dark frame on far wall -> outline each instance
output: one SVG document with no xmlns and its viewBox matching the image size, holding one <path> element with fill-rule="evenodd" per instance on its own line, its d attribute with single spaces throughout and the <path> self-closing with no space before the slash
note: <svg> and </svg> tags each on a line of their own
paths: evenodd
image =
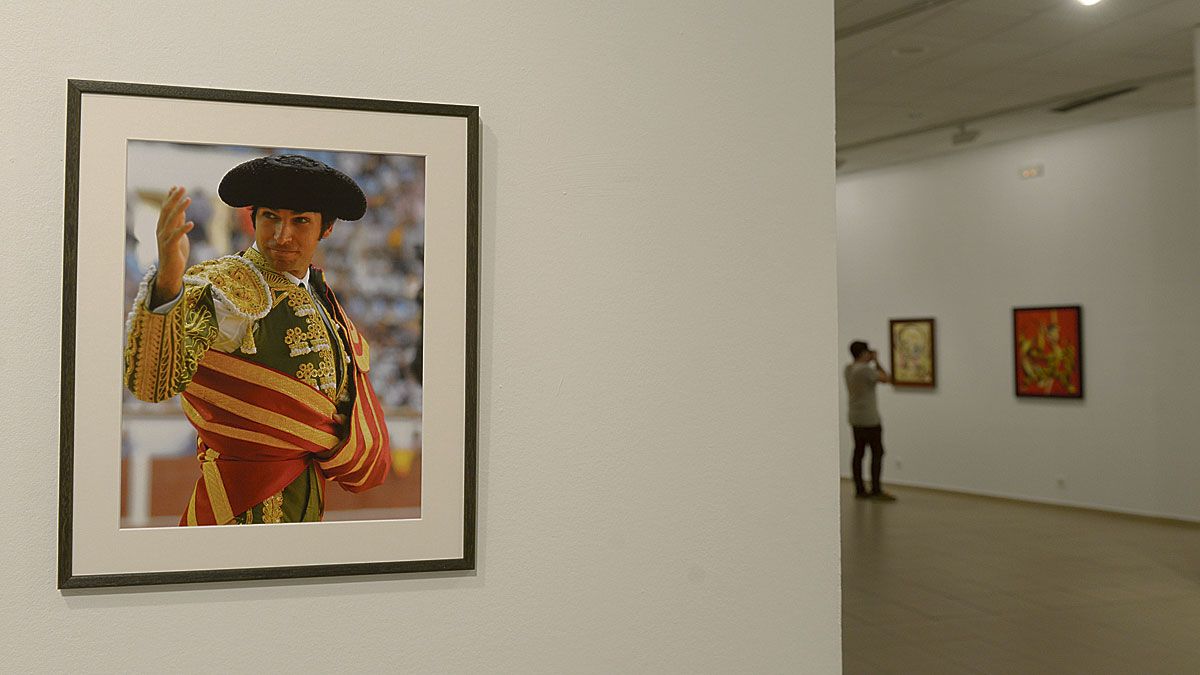
<svg viewBox="0 0 1200 675">
<path fill-rule="evenodd" d="M 1013 352 L 1015 396 L 1022 397 L 1082 399 L 1084 395 L 1084 373 L 1082 309 L 1080 305 L 1041 306 L 1017 307 L 1013 309 Z"/>
<path fill-rule="evenodd" d="M 892 383 L 894 387 L 931 389 L 936 387 L 936 322 L 934 318 L 889 319 L 889 337 L 892 372 Z"/>
<path fill-rule="evenodd" d="M 381 574 L 475 570 L 476 508 L 480 187 L 480 120 L 476 106 L 68 79 L 63 280 L 58 579 L 60 589 Z M 194 511 L 202 488 L 216 523 L 173 521 L 123 527 L 126 503 L 123 467 L 129 446 L 125 414 L 129 325 L 122 304 L 128 305 L 130 269 L 153 272 L 127 251 L 146 234 L 130 226 L 150 208 L 157 213 L 170 181 L 208 180 L 229 171 L 228 157 L 263 157 L 284 151 L 337 160 L 368 180 L 379 176 L 381 161 L 393 172 L 408 171 L 404 191 L 385 181 L 363 184 L 369 213 L 385 190 L 414 205 L 408 212 L 395 208 L 356 224 L 339 220 L 333 232 L 356 257 L 324 258 L 329 278 L 342 274 L 321 296 L 326 328 L 342 336 L 338 378 L 355 378 L 357 392 L 379 389 L 378 378 L 402 377 L 392 390 L 355 398 L 350 416 L 325 413 L 350 400 L 345 396 L 306 388 L 303 377 L 281 384 L 315 421 L 304 427 L 275 406 L 271 384 L 247 388 L 246 424 L 313 435 L 312 428 L 324 429 L 325 450 L 286 440 L 323 486 L 346 447 L 367 448 L 344 466 L 373 467 L 372 485 L 401 474 L 393 458 L 411 450 L 418 458 L 417 515 L 394 515 L 402 508 L 353 505 L 367 516 L 311 522 L 228 518 L 231 502 L 215 469 L 218 453 L 211 449 L 198 454 L 194 430 L 191 450 L 172 446 L 193 469 L 183 521 Z M 382 246 L 394 251 L 398 262 L 381 267 L 394 276 L 394 305 L 374 289 L 357 306 L 384 337 L 371 350 L 333 296 L 333 287 L 366 274 L 361 251 L 378 252 Z M 221 212 L 209 231 L 254 241 L 257 221 L 250 210 L 224 206 L 211 191 L 209 205 Z M 263 282 L 262 316 L 299 298 L 294 285 L 275 292 Z M 262 279 L 273 279 L 270 267 L 250 268 L 248 248 L 224 254 Z M 402 419 L 409 438 L 381 442 L 394 419 Z M 209 169 L 173 159 L 201 147 Z M 228 438 L 244 444 L 272 442 L 271 431 Z M 143 163 L 133 183 L 133 148 L 161 164 Z M 191 405 L 170 397 L 173 425 Z M 207 413 L 182 420 L 200 430 Z M 328 490 L 355 496 L 347 479 L 345 492 L 330 480 Z M 387 327 L 404 327 L 404 341 Z M 223 431 L 252 434 L 225 424 Z M 282 379 L 302 375 L 275 370 Z M 233 356 L 214 359 L 223 368 Z"/>
</svg>

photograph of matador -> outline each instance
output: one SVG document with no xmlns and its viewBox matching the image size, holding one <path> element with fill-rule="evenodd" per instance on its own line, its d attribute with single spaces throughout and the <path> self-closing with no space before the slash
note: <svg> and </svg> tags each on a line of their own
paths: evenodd
<svg viewBox="0 0 1200 675">
<path fill-rule="evenodd" d="M 396 477 L 386 406 L 373 381 L 371 348 L 346 309 L 368 308 L 369 302 L 339 298 L 339 283 L 313 262 L 336 231 L 362 219 L 370 207 L 368 195 L 352 176 L 309 155 L 276 153 L 236 163 L 220 180 L 216 198 L 176 184 L 155 199 L 159 206 L 152 246 L 148 236 L 126 235 L 155 258 L 134 290 L 126 327 L 124 384 L 136 402 L 158 403 L 178 396 L 172 418 L 184 417 L 194 430 L 194 460 L 188 462 L 187 491 L 179 492 L 180 478 L 122 492 L 166 492 L 181 526 L 314 522 L 324 520 L 333 485 L 355 498 Z M 211 228 L 213 208 L 224 209 L 225 235 L 198 237 L 198 229 Z M 420 379 L 420 337 L 405 366 L 405 377 Z M 223 240 L 231 253 L 198 259 L 196 247 L 212 256 L 209 240 Z M 122 486 L 138 472 L 126 470 Z"/>
</svg>

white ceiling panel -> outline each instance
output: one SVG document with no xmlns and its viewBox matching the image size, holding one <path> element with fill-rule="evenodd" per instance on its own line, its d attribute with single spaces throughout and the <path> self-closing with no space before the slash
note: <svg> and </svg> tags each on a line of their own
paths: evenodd
<svg viewBox="0 0 1200 675">
<path fill-rule="evenodd" d="M 958 96 L 956 92 L 948 92 L 938 95 L 932 95 L 920 101 L 913 102 L 907 109 L 920 115 L 919 119 L 926 126 L 931 123 L 949 123 L 955 120 L 968 118 L 979 111 L 979 104 L 974 100 Z"/>
<path fill-rule="evenodd" d="M 1194 68 L 1194 30 L 1188 29 L 1149 40 L 1143 44 L 1131 50 L 1129 55 L 1137 55 L 1168 59 L 1185 69 L 1190 61 Z"/>
<path fill-rule="evenodd" d="M 838 105 L 848 102 L 854 102 L 856 96 L 865 90 L 880 83 L 885 80 L 869 80 L 858 77 L 851 77 L 850 75 L 839 72 L 835 78 L 835 83 L 837 94 Z"/>
<path fill-rule="evenodd" d="M 1065 13 L 1053 10 L 1035 15 L 1010 28 L 998 33 L 990 38 L 996 41 L 1035 45 L 1047 48 L 1077 39 L 1106 25 L 1083 19 L 1071 13 Z"/>
<path fill-rule="evenodd" d="M 1006 104 L 998 106 L 991 102 L 990 108 L 1010 107 L 1014 102 L 1034 100 L 1029 92 L 1030 85 L 1036 81 L 1041 81 L 1043 87 L 1048 86 L 1057 88 L 1064 93 L 1083 88 L 1077 86 L 1077 79 L 1069 76 L 1057 76 L 1052 74 L 1032 73 L 1010 65 L 989 71 L 979 77 L 955 83 L 955 87 L 968 95 L 991 96 Z"/>
<path fill-rule="evenodd" d="M 839 0 L 835 5 L 835 25 L 837 29 L 841 29 L 913 6 L 916 0 L 861 0 L 857 2 L 844 2 Z"/>
<path fill-rule="evenodd" d="M 857 34 L 837 40 L 838 147 L 844 173 L 959 149 L 949 144 L 954 124 L 965 119 L 984 134 L 970 146 L 1194 104 L 1193 26 L 1200 22 L 1200 0 L 1103 0 L 1094 7 L 1083 7 L 1073 0 L 953 0 L 932 6 L 919 0 L 836 0 L 838 28 L 857 27 Z M 1128 81 L 1141 87 L 1135 92 L 1061 114 L 1047 111 L 1054 105 Z M 908 8 L 904 19 L 892 20 Z"/>
<path fill-rule="evenodd" d="M 956 4 L 946 8 L 930 12 L 928 19 L 917 23 L 914 30 L 922 34 L 971 40 L 982 40 L 1002 31 L 1013 27 L 1026 19 L 1028 15 L 1017 15 L 965 9 L 960 9 Z"/>
<path fill-rule="evenodd" d="M 1147 85 L 1127 97 L 1161 109 L 1171 109 L 1195 105 L 1196 96 L 1194 76 Z"/>
<path fill-rule="evenodd" d="M 1139 55 L 1141 49 L 1149 43 L 1159 41 L 1163 36 L 1163 26 L 1157 23 L 1147 21 L 1141 15 L 1127 20 L 1109 24 L 1089 34 L 1077 43 L 1090 46 L 1096 49 L 1118 54 Z M 1189 40 L 1189 59 L 1190 57 L 1190 38 Z"/>
<path fill-rule="evenodd" d="M 970 44 L 969 39 L 928 35 L 916 32 L 909 32 L 899 35 L 890 37 L 848 59 L 847 64 L 858 64 L 892 74 L 903 72 L 944 57 L 964 48 Z"/>
<path fill-rule="evenodd" d="M 923 73 L 905 73 L 864 88 L 855 94 L 844 97 L 845 102 L 881 104 L 885 105 L 906 104 L 914 100 L 919 100 L 945 88 L 944 82 L 923 77 Z"/>
<path fill-rule="evenodd" d="M 964 70 L 977 71 L 985 71 L 997 69 L 998 64 L 1006 64 L 1037 55 L 1045 51 L 1045 46 L 993 41 L 980 41 L 970 43 L 947 59 L 956 66 Z"/>
<path fill-rule="evenodd" d="M 848 59 L 877 44 L 888 36 L 902 32 L 896 29 L 890 30 L 886 27 L 881 29 L 863 32 L 838 40 L 836 45 L 838 58 L 843 59 Z"/>
<path fill-rule="evenodd" d="M 1089 76 L 1093 74 L 1102 74 L 1109 80 L 1114 82 L 1122 80 L 1155 75 L 1178 69 L 1180 65 L 1169 60 L 1144 57 L 1129 56 L 1093 49 L 1091 44 L 1084 43 L 1074 43 L 1041 55 L 1020 60 L 1012 65 L 1025 71 L 1069 75 Z"/>
<path fill-rule="evenodd" d="M 989 12 L 993 14 L 1007 14 L 1014 17 L 1027 17 L 1044 10 L 1049 7 L 1058 6 L 1058 0 L 962 0 L 953 6 L 973 12 Z"/>
<path fill-rule="evenodd" d="M 1116 82 L 1109 73 L 1101 70 L 1094 70 L 1086 73 L 1082 72 L 1059 74 L 1036 73 L 1023 71 L 1029 76 L 1019 91 L 1009 96 L 1013 104 L 1038 102 L 1058 98 L 1072 98 L 1099 88 L 1104 88 Z"/>
<path fill-rule="evenodd" d="M 1148 21 L 1157 23 L 1165 27 L 1195 26 L 1200 23 L 1200 3 L 1196 0 L 1173 0 L 1163 3 L 1155 3 L 1155 7 L 1140 15 L 1139 18 Z"/>
<path fill-rule="evenodd" d="M 872 120 L 886 116 L 899 116 L 907 114 L 907 108 L 870 104 L 844 103 L 839 105 L 838 118 L 839 122 L 845 124 L 853 124 Z"/>
<path fill-rule="evenodd" d="M 1161 9 L 1165 6 L 1171 4 L 1174 0 L 1104 0 L 1093 6 L 1083 6 L 1074 0 L 1066 0 L 1055 3 L 1043 13 L 1049 16 L 1061 16 L 1096 25 L 1112 24 Z"/>
<path fill-rule="evenodd" d="M 954 6 L 968 10 L 1010 14 L 1016 16 L 1028 16 L 1052 7 L 1056 7 L 1061 4 L 1060 0 L 964 0 Z"/>
</svg>

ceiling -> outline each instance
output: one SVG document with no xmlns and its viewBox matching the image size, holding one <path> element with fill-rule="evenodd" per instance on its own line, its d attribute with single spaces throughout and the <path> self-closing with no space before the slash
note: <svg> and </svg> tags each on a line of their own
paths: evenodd
<svg viewBox="0 0 1200 675">
<path fill-rule="evenodd" d="M 862 170 L 1064 129 L 1195 105 L 1193 34 L 1200 21 L 1200 0 L 1104 0 L 1088 8 L 1073 0 L 835 0 L 837 135 L 839 174 Z M 1052 112 L 1054 106 L 1133 86 L 1137 90 L 1065 112 Z M 950 138 L 963 127 L 981 132 L 974 141 L 955 146 Z"/>
</svg>

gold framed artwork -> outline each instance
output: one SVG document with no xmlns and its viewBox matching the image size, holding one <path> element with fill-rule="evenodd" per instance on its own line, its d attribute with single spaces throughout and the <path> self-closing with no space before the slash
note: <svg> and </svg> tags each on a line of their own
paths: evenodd
<svg viewBox="0 0 1200 675">
<path fill-rule="evenodd" d="M 910 319 L 889 319 L 889 330 L 893 385 L 897 387 L 920 388 L 934 388 L 936 384 L 936 323 L 934 318 L 914 318 Z"/>
</svg>

